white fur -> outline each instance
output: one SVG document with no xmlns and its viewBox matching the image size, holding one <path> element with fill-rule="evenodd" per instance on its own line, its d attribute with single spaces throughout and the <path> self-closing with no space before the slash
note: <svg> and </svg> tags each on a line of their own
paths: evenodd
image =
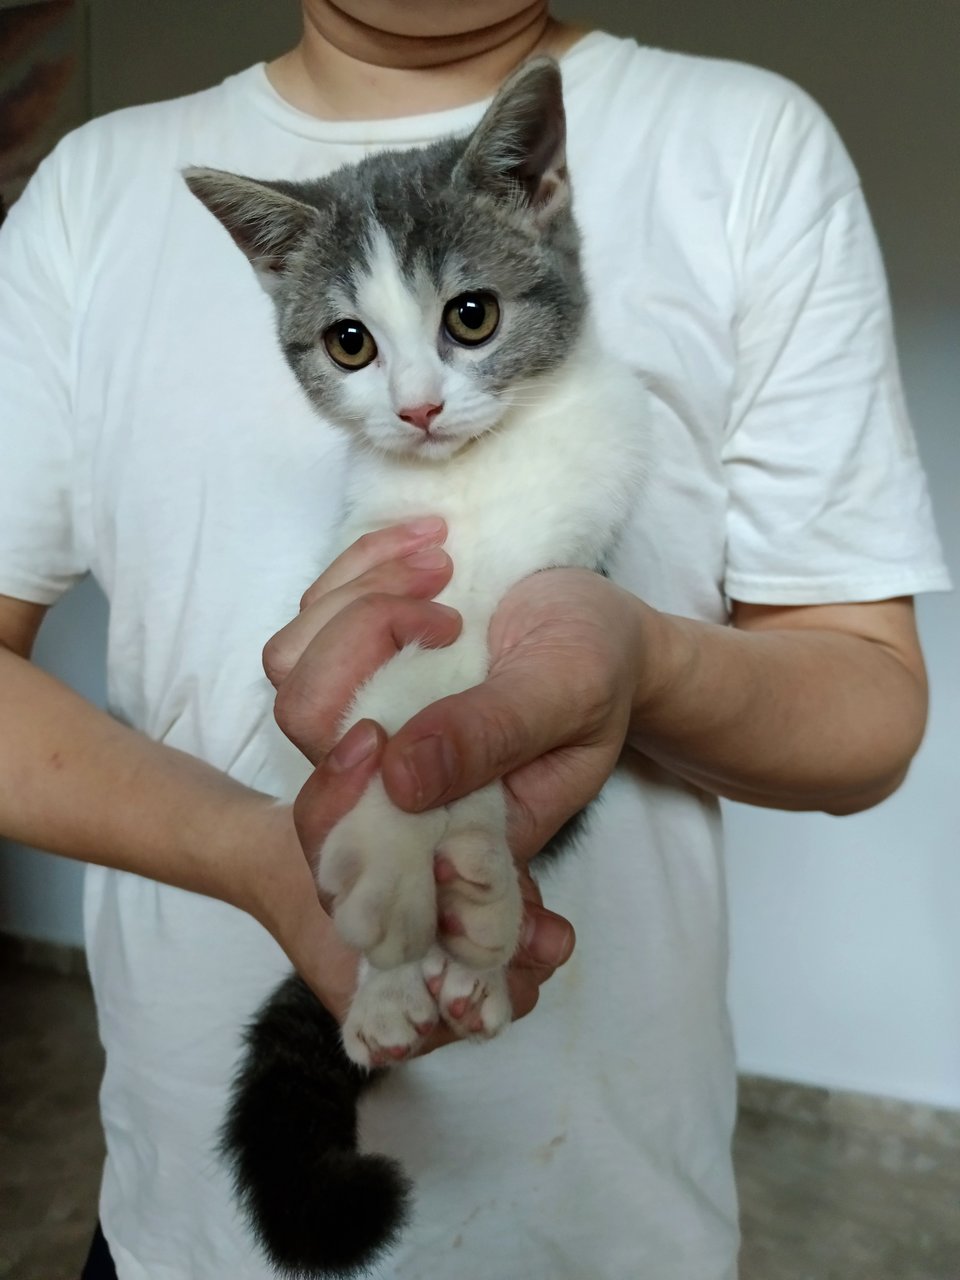
<svg viewBox="0 0 960 1280">
<path fill-rule="evenodd" d="M 473 969 L 452 960 L 437 946 L 432 946 L 422 960 L 384 971 L 363 967 L 360 984 L 343 1029 L 343 1042 L 350 1059 L 367 1068 L 396 1064 L 418 1052 L 441 1018 L 463 1037 L 491 1038 L 510 1022 L 511 1009 L 504 967 L 485 971 Z"/>
<path fill-rule="evenodd" d="M 488 348 L 459 347 L 442 333 L 443 307 L 467 287 L 468 282 L 451 277 L 442 296 L 425 272 L 417 273 L 412 280 L 402 271 L 388 236 L 379 228 L 368 243 L 364 270 L 355 276 L 356 302 L 343 300 L 344 313 L 362 321 L 374 337 L 379 353 L 369 366 L 344 376 L 344 414 L 354 423 L 362 441 L 373 450 L 423 461 L 449 458 L 469 440 L 492 429 L 503 415 L 503 402 L 471 375 L 471 367 Z M 424 404 L 444 405 L 444 410 L 432 421 L 430 435 L 398 417 L 400 411 Z M 325 353 L 318 348 L 314 359 L 325 360 Z"/>
<path fill-rule="evenodd" d="M 386 232 L 377 227 L 367 247 L 366 270 L 357 280 L 357 310 L 370 330 L 377 335 L 381 368 L 385 370 L 390 406 L 394 414 L 401 409 L 427 403 L 434 404 L 443 402 L 443 366 L 436 348 L 436 334 L 440 319 L 438 302 L 433 286 L 424 278 L 417 280 L 412 288 L 401 272 Z"/>
<path fill-rule="evenodd" d="M 378 452 L 362 446 L 353 452 L 343 546 L 369 530 L 427 514 L 445 517 L 455 576 L 438 598 L 461 612 L 463 633 L 451 647 L 431 652 L 413 644 L 399 653 L 359 689 L 342 728 L 371 717 L 393 735 L 412 715 L 440 698 L 482 682 L 488 669 L 487 630 L 494 611 L 508 589 L 527 575 L 549 566 L 597 567 L 609 554 L 639 494 L 646 434 L 645 391 L 634 375 L 606 355 L 589 329 L 557 372 L 516 385 L 503 403 L 436 355 L 440 311 L 401 278 L 386 239 L 374 245 L 374 271 L 361 288 L 362 314 L 382 353 L 376 365 L 352 375 L 365 444 L 380 435 Z M 422 956 L 428 976 L 437 977 L 436 925 L 438 909 L 455 913 L 466 930 L 459 938 L 445 935 L 436 1005 L 447 1021 L 464 1033 L 479 1019 L 479 1034 L 495 1034 L 510 1017 L 503 970 L 517 943 L 523 907 L 507 842 L 505 797 L 498 783 L 441 809 L 414 816 L 397 811 L 377 780 L 350 814 L 330 834 L 318 862 L 318 883 L 334 897 L 334 916 L 343 935 L 376 965 L 362 982 L 344 1035 L 347 1052 L 358 1062 L 389 1061 L 415 1049 L 419 1037 L 408 1030 L 423 1008 Z M 440 450 L 421 448 L 423 433 L 395 418 L 404 398 L 444 404 Z M 433 868 L 440 852 L 459 874 L 436 891 Z M 451 1013 L 451 1003 L 469 994 L 468 1016 Z M 490 416 L 478 439 L 477 423 Z"/>
<path fill-rule="evenodd" d="M 350 1059 L 368 1068 L 399 1061 L 415 1052 L 439 1020 L 437 1003 L 427 986 L 422 963 L 408 963 L 386 971 L 364 969 L 359 988 L 343 1028 L 343 1042 Z"/>
</svg>

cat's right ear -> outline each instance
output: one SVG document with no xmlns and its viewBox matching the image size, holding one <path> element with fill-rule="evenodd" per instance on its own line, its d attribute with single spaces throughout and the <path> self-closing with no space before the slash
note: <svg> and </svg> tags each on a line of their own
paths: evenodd
<svg viewBox="0 0 960 1280">
<path fill-rule="evenodd" d="M 271 185 L 220 170 L 191 167 L 183 171 L 184 180 L 193 193 L 223 225 L 251 263 L 261 283 L 268 293 L 273 293 L 281 280 L 289 254 L 299 245 L 310 230 L 319 226 L 320 219 L 316 209 Z"/>
<path fill-rule="evenodd" d="M 522 65 L 506 80 L 468 141 L 466 149 L 455 170 L 455 176 L 517 207 L 530 209 L 537 223 L 544 225 L 569 204 L 570 190 L 566 162 L 566 129 L 561 74 L 557 62 L 549 57 L 538 57 Z"/>
</svg>

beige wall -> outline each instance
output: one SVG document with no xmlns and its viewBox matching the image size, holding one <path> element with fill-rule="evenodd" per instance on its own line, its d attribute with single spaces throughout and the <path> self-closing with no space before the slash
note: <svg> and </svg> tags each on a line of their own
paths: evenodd
<svg viewBox="0 0 960 1280">
<path fill-rule="evenodd" d="M 120 107 L 167 98 L 202 89 L 255 62 L 270 59 L 294 44 L 300 32 L 300 5 L 295 0 L 87 0 L 90 24 L 91 96 L 94 116 Z"/>
</svg>

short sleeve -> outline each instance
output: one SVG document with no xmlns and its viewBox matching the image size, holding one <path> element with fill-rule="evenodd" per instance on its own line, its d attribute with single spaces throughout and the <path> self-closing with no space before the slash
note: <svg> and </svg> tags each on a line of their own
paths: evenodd
<svg viewBox="0 0 960 1280">
<path fill-rule="evenodd" d="M 73 512 L 76 473 L 71 396 L 73 277 L 56 152 L 38 170 L 0 229 L 0 593 L 40 604 L 52 604 L 87 569 L 78 550 Z"/>
<path fill-rule="evenodd" d="M 903 400 L 885 275 L 874 231 L 856 174 L 835 131 L 819 109 L 797 89 L 786 100 L 742 207 L 741 302 L 738 319 L 738 376 L 723 454 L 728 500 L 727 597 L 745 602 L 791 605 L 864 601 L 950 588 L 931 514 L 926 483 Z"/>
</svg>

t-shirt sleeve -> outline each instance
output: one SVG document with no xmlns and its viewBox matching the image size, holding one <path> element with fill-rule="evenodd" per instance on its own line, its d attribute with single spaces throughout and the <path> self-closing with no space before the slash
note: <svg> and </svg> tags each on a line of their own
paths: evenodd
<svg viewBox="0 0 960 1280">
<path fill-rule="evenodd" d="M 874 231 L 855 171 L 828 119 L 803 93 L 789 92 L 742 198 L 739 258 L 738 374 L 723 455 L 729 495 L 726 594 L 742 602 L 790 605 L 866 601 L 950 587 L 931 515 L 926 483 L 903 400 L 885 275 Z"/>
<path fill-rule="evenodd" d="M 70 372 L 74 316 L 72 267 L 57 154 L 42 164 L 0 230 L 0 592 L 39 604 L 52 604 L 88 568 L 78 548 L 74 517 L 76 472 Z"/>
</svg>

